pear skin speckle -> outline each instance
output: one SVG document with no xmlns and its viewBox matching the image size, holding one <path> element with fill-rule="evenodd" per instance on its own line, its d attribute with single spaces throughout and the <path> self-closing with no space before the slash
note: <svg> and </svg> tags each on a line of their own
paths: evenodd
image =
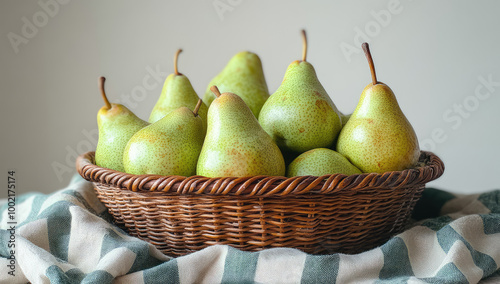
<svg viewBox="0 0 500 284">
<path fill-rule="evenodd" d="M 393 92 L 387 85 L 379 82 L 376 86 L 371 83 L 364 89 L 357 106 L 339 135 L 337 146 L 337 151 L 346 157 L 353 164 L 361 170 L 368 173 L 372 172 L 379 173 L 402 170 L 413 167 L 417 164 L 420 153 L 418 140 L 414 130 L 400 108 Z"/>
<path fill-rule="evenodd" d="M 120 104 L 111 104 L 111 108 L 102 107 L 99 111 L 97 117 L 97 121 L 99 133 L 98 141 L 95 153 L 95 161 L 97 166 L 103 167 L 122 172 L 126 171 L 123 166 L 123 153 L 126 145 L 129 140 L 135 133 L 150 124 L 149 123 L 139 118 L 127 108 Z"/>
<path fill-rule="evenodd" d="M 209 87 L 216 85 L 221 93 L 228 92 L 234 93 L 241 97 L 251 110 L 255 117 L 258 117 L 262 106 L 269 97 L 269 93 L 260 58 L 254 53 L 246 51 L 238 53 L 232 57 L 223 70 L 215 77 L 211 80 L 206 90 L 203 100 L 208 107 L 216 97 L 211 91 Z"/>
<path fill-rule="evenodd" d="M 316 148 L 301 154 L 288 166 L 287 177 L 312 175 L 310 176 L 319 176 L 339 173 L 340 174 L 350 175 L 357 174 L 361 174 L 361 171 L 353 165 L 343 156 L 339 153 L 333 150 L 325 148 Z"/>
<path fill-rule="evenodd" d="M 270 96 L 262 108 L 259 117 L 259 122 L 264 130 L 269 134 L 282 150 L 286 151 L 303 152 L 316 148 L 328 148 L 332 147 L 341 129 L 342 122 L 338 110 L 319 81 L 312 65 L 305 61 L 294 61 L 288 67 L 282 83 L 276 92 Z"/>
<path fill-rule="evenodd" d="M 199 99 L 190 81 L 186 76 L 182 75 L 170 74 L 165 81 L 159 98 L 152 111 L 149 118 L 149 122 L 153 123 L 159 120 L 172 111 L 184 106 L 193 111 Z M 203 103 L 200 107 L 198 113 L 203 122 L 204 129 L 206 130 L 206 118 L 208 110 L 207 104 Z"/>
<path fill-rule="evenodd" d="M 209 177 L 234 177 L 264 175 L 279 176 L 285 176 L 285 166 L 283 157 L 278 147 L 267 133 L 262 129 L 257 120 L 249 108 L 239 96 L 232 93 L 224 93 L 213 101 L 209 108 L 207 133 L 199 159 L 197 167 L 197 174 Z"/>
<path fill-rule="evenodd" d="M 196 174 L 196 167 L 199 155 L 204 139 L 203 123 L 201 118 L 186 107 L 181 107 L 166 115 L 161 119 L 137 132 L 130 140 L 126 146 L 123 157 L 122 158 L 126 173 L 141 175 L 146 174 L 190 176 Z"/>
</svg>

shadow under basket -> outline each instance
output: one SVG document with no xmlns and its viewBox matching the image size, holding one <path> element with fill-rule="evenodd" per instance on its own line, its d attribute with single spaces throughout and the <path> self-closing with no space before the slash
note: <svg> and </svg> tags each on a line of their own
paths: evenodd
<svg viewBox="0 0 500 284">
<path fill-rule="evenodd" d="M 306 176 L 288 178 L 284 177 L 268 176 L 210 178 L 199 176 L 184 177 L 180 176 L 132 175 L 96 166 L 93 151 L 78 156 L 76 167 L 80 175 L 87 180 L 93 182 L 99 199 L 108 209 L 116 224 L 130 234 L 151 243 L 168 256 L 181 256 L 217 244 L 223 244 L 247 251 L 255 251 L 276 247 L 296 248 L 310 254 L 328 254 L 337 252 L 351 254 L 371 249 L 382 244 L 392 236 L 405 229 L 415 204 L 420 197 L 426 183 L 443 175 L 444 164 L 435 154 L 422 151 L 418 167 L 401 171 L 353 175 L 349 176 L 337 174 L 318 177 Z"/>
</svg>

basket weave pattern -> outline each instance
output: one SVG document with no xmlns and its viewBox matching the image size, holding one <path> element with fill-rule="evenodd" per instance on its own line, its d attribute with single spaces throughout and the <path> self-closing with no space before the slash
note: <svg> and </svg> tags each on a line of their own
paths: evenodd
<svg viewBox="0 0 500 284">
<path fill-rule="evenodd" d="M 133 175 L 99 167 L 94 164 L 94 151 L 80 155 L 77 161 L 77 169 L 82 177 L 94 183 L 98 197 L 106 206 L 117 224 L 129 233 L 153 244 L 167 255 L 180 256 L 216 244 L 226 244 L 243 250 L 254 251 L 274 247 L 293 247 L 308 253 L 319 254 L 338 252 L 347 253 L 357 253 L 380 245 L 393 235 L 403 230 L 426 183 L 441 176 L 445 166 L 438 157 L 429 152 L 422 152 L 420 159 L 422 165 L 417 168 L 380 174 L 371 173 L 347 176 L 338 174 L 319 177 L 308 176 L 291 178 L 271 176 L 209 178 L 198 176 L 189 177 L 149 175 Z"/>
</svg>

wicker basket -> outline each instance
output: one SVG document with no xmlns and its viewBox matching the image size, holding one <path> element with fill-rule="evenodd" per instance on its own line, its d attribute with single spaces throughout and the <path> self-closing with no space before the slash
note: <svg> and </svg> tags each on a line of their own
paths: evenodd
<svg viewBox="0 0 500 284">
<path fill-rule="evenodd" d="M 338 174 L 319 177 L 306 176 L 289 178 L 272 176 L 258 176 L 238 178 L 230 177 L 219 178 L 146 175 L 133 175 L 99 167 L 94 164 L 94 151 L 79 155 L 76 168 L 82 177 L 94 183 L 98 197 L 106 206 L 117 224 L 131 235 L 146 240 L 169 256 L 179 256 L 216 244 L 224 244 L 248 251 L 254 251 L 275 247 L 293 247 L 312 254 L 339 253 L 356 253 L 376 247 L 404 229 L 426 183 L 440 177 L 444 170 L 444 163 L 431 152 L 421 152 L 420 166 L 414 169 L 376 174 L 363 174 L 347 176 Z"/>
</svg>

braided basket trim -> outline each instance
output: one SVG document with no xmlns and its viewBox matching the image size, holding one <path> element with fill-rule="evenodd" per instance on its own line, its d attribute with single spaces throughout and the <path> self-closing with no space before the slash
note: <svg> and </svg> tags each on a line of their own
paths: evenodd
<svg viewBox="0 0 500 284">
<path fill-rule="evenodd" d="M 200 176 L 190 176 L 134 175 L 100 167 L 95 165 L 95 151 L 82 154 L 77 158 L 76 167 L 79 174 L 85 179 L 92 182 L 103 184 L 130 191 L 153 192 L 162 192 L 166 194 L 195 195 L 222 195 L 255 196 L 274 196 L 297 195 L 310 193 L 323 194 L 331 194 L 341 191 L 360 191 L 367 188 L 375 189 L 379 188 L 390 189 L 406 188 L 424 184 L 440 177 L 444 171 L 444 165 L 441 159 L 431 152 L 421 151 L 418 167 L 401 171 L 393 171 L 380 174 L 374 173 L 366 173 L 347 176 L 342 174 L 338 174 L 319 176 L 299 176 L 290 178 L 277 176 L 226 177 L 212 178 Z"/>
</svg>

